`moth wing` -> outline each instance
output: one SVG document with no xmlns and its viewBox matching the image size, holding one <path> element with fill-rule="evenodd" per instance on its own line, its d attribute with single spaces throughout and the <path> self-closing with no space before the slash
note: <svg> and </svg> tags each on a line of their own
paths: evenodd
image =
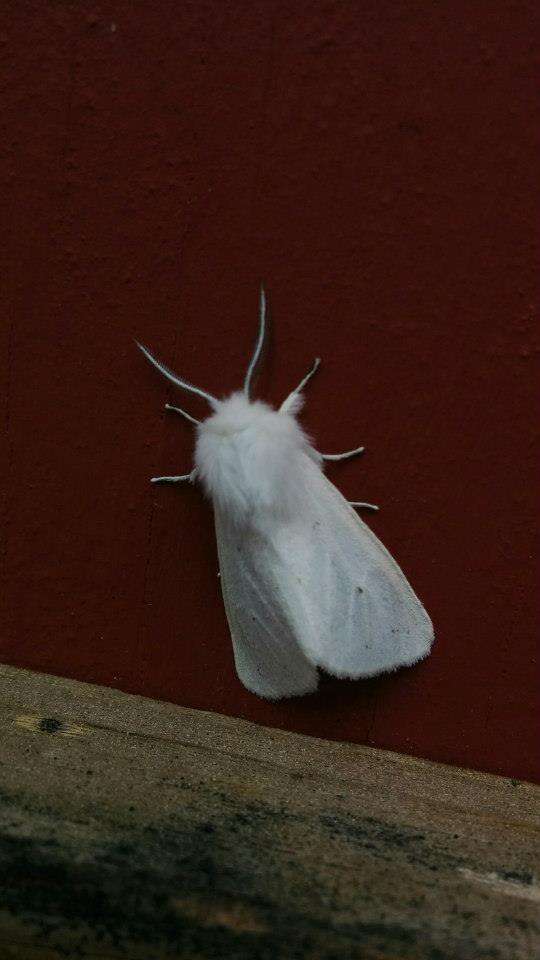
<svg viewBox="0 0 540 960">
<path fill-rule="evenodd" d="M 374 675 L 412 664 L 428 655 L 433 641 L 433 628 L 429 617 L 394 559 L 347 501 L 311 460 L 306 457 L 304 468 L 304 508 L 291 527 L 275 526 L 273 548 L 282 561 L 274 565 L 283 582 L 280 587 L 282 594 L 288 592 L 288 603 L 293 632 L 308 659 L 334 675 L 351 678 Z"/>
<path fill-rule="evenodd" d="M 215 504 L 215 520 L 222 594 L 232 639 L 236 670 L 241 681 L 252 692 L 264 698 L 275 699 L 305 694 L 316 690 L 318 683 L 318 671 L 302 651 L 296 636 L 296 621 L 289 607 L 287 576 L 274 546 L 275 524 L 270 522 L 254 527 L 239 527 L 228 520 L 226 515 Z"/>
</svg>

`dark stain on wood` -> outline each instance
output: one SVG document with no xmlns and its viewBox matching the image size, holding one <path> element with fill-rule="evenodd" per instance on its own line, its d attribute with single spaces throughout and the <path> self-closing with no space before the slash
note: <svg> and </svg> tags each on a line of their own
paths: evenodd
<svg viewBox="0 0 540 960">
<path fill-rule="evenodd" d="M 297 895 L 291 889 L 290 908 L 275 886 L 266 889 L 268 876 L 258 870 L 257 851 L 268 851 L 268 830 L 278 830 L 284 812 L 262 803 L 222 813 L 219 823 L 190 824 L 184 811 L 159 824 L 124 826 L 122 841 L 105 835 L 91 840 L 78 834 L 76 847 L 60 843 L 53 835 L 67 826 L 53 811 L 37 810 L 25 798 L 1 797 L 2 811 L 10 810 L 11 823 L 33 823 L 40 814 L 41 834 L 30 838 L 1 836 L 0 855 L 5 880 L 0 882 L 2 908 L 25 925 L 34 923 L 37 936 L 53 943 L 58 933 L 78 929 L 80 948 L 97 940 L 129 957 L 134 944 L 144 943 L 149 954 L 212 957 L 353 957 L 397 955 L 404 958 L 422 956 L 447 960 L 454 957 L 454 945 L 447 951 L 431 942 L 429 918 L 401 924 L 382 919 L 376 922 L 333 922 L 318 910 L 317 896 L 302 912 L 292 909 Z M 397 849 L 407 848 L 416 839 L 398 829 L 388 832 L 361 818 L 344 830 L 347 844 L 369 850 L 378 858 L 392 864 Z M 460 957 L 475 957 L 474 938 L 460 940 Z M 309 881 L 301 876 L 296 879 L 308 893 Z M 291 851 L 290 867 L 302 853 Z M 340 910 L 338 899 L 330 907 Z M 439 869 L 430 861 L 427 869 Z"/>
<path fill-rule="evenodd" d="M 538 790 L 530 785 L 430 764 L 367 748 L 312 739 L 78 684 L 2 668 L 0 767 L 0 958 L 81 958 L 301 960 L 530 960 L 539 946 L 537 856 Z M 51 718 L 78 735 L 51 737 Z"/>
<path fill-rule="evenodd" d="M 39 729 L 44 732 L 51 733 L 55 733 L 62 729 L 62 721 L 60 721 L 55 718 L 44 718 L 39 721 Z"/>
</svg>

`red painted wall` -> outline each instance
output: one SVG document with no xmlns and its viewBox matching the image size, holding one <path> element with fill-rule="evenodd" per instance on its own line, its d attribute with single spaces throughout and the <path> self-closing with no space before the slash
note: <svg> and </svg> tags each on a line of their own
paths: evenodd
<svg viewBox="0 0 540 960">
<path fill-rule="evenodd" d="M 523 778 L 537 778 L 536 586 L 532 557 L 537 426 L 531 372 L 538 343 L 534 322 L 537 185 L 535 138 L 532 3 L 278 2 L 20 3 L 3 13 L 5 131 L 2 136 L 3 359 L 6 384 L 5 585 L 7 608 L 0 649 L 2 661 L 318 735 L 361 742 Z M 258 385 L 261 395 L 278 402 L 319 354 L 325 365 L 309 390 L 305 421 L 322 449 L 338 451 L 365 442 L 366 458 L 330 468 L 331 478 L 349 498 L 368 499 L 383 508 L 368 522 L 402 565 L 435 621 L 438 642 L 428 662 L 386 678 L 357 683 L 325 679 L 314 697 L 273 704 L 255 699 L 236 680 L 218 580 L 211 510 L 197 490 L 151 487 L 150 475 L 190 469 L 192 450 L 190 426 L 162 411 L 175 395 L 134 349 L 135 335 L 189 379 L 215 392 L 239 386 L 255 334 L 259 278 L 265 277 L 273 314 L 273 343 Z M 195 416 L 205 407 L 187 400 Z"/>
</svg>

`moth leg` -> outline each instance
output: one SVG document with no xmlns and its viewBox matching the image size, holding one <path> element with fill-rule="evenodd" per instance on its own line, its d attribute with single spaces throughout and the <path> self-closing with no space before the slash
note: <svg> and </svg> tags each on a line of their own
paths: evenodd
<svg viewBox="0 0 540 960">
<path fill-rule="evenodd" d="M 165 409 L 168 410 L 173 411 L 181 415 L 193 424 L 197 425 L 201 422 L 192 416 L 187 412 L 181 408 L 168 404 L 165 404 Z"/>
<path fill-rule="evenodd" d="M 187 481 L 191 479 L 190 473 L 185 475 L 175 476 L 164 476 L 154 477 L 150 479 L 150 482 L 155 483 L 175 483 Z"/>
<path fill-rule="evenodd" d="M 195 468 L 191 473 L 183 475 L 175 476 L 165 476 L 155 477 L 151 478 L 150 482 L 155 483 L 169 483 L 190 482 L 194 482 L 197 472 Z"/>
<path fill-rule="evenodd" d="M 283 402 L 279 410 L 284 413 L 288 411 L 290 407 L 295 407 L 295 399 L 319 368 L 321 362 L 320 358 L 316 358 L 311 368 L 299 384 L 287 397 Z"/>
<path fill-rule="evenodd" d="M 373 511 L 379 511 L 379 507 L 370 503 L 362 502 L 351 501 L 349 502 L 353 507 L 369 509 Z"/>
<path fill-rule="evenodd" d="M 361 446 L 361 447 L 339 454 L 321 454 L 323 460 L 332 461 L 338 461 L 346 459 L 351 458 L 364 452 L 365 447 Z"/>
</svg>

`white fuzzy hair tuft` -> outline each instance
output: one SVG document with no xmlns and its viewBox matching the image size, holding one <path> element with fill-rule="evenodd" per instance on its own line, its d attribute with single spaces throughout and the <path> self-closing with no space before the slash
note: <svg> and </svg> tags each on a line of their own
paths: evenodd
<svg viewBox="0 0 540 960">
<path fill-rule="evenodd" d="M 243 393 L 234 393 L 229 398 L 218 402 L 214 413 L 199 425 L 195 454 L 196 469 L 206 492 L 219 508 L 226 513 L 229 520 L 239 523 L 249 523 L 250 516 L 291 517 L 301 506 L 303 494 L 302 483 L 302 464 L 307 456 L 321 466 L 322 460 L 294 416 L 301 406 L 301 395 L 297 394 L 286 410 L 277 411 L 262 401 L 249 401 Z"/>
</svg>

